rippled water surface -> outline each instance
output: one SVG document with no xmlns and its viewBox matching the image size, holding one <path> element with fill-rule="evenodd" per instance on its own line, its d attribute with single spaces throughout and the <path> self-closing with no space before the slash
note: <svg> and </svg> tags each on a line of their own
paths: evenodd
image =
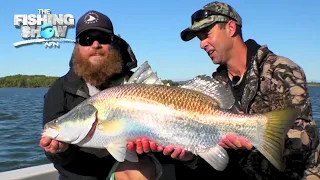
<svg viewBox="0 0 320 180">
<path fill-rule="evenodd" d="M 47 88 L 37 88 L 33 89 L 27 88 L 4 88 L 0 90 L 0 128 L 1 132 L 0 141 L 0 172 L 3 171 L 37 165 L 44 164 L 48 162 L 38 144 L 42 126 L 42 115 L 43 95 L 47 92 Z"/>
<path fill-rule="evenodd" d="M 48 163 L 49 162 L 45 157 L 42 150 L 38 146 L 42 123 L 42 115 L 43 95 L 47 92 L 48 88 L 34 88 L 36 89 L 28 88 L 0 88 L 0 128 L 1 132 L 0 141 L 0 172 L 15 169 Z M 320 87 L 310 87 L 310 92 L 314 118 L 320 120 Z"/>
</svg>

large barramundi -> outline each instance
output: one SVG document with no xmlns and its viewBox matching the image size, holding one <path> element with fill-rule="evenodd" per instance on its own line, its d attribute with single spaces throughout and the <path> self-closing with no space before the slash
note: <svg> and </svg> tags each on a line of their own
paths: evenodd
<svg viewBox="0 0 320 180">
<path fill-rule="evenodd" d="M 262 114 L 253 114 L 253 115 L 233 113 L 225 109 L 230 109 L 234 101 L 231 91 L 219 82 L 209 77 L 200 76 L 183 86 L 177 87 L 156 84 L 134 83 L 129 83 L 107 89 L 89 98 L 64 115 L 46 124 L 42 135 L 57 140 L 83 147 L 104 148 L 118 161 L 122 162 L 126 159 L 133 162 L 138 162 L 137 155 L 127 151 L 126 146 L 128 141 L 141 137 L 146 137 L 162 146 L 171 145 L 185 149 L 201 157 L 217 170 L 222 171 L 227 166 L 229 159 L 226 150 L 217 144 L 227 132 L 247 138 L 279 171 L 284 169 L 282 158 L 285 136 L 298 115 L 298 111 L 294 107 Z M 143 71 L 138 70 L 139 74 L 134 74 L 132 82 L 142 81 L 141 76 L 151 75 L 148 68 Z M 155 80 L 152 82 L 160 82 Z"/>
</svg>

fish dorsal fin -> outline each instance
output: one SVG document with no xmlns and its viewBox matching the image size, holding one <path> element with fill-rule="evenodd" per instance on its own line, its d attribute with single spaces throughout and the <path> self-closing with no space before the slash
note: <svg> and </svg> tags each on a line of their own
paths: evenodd
<svg viewBox="0 0 320 180">
<path fill-rule="evenodd" d="M 161 80 L 157 75 L 156 73 L 152 71 L 152 69 L 148 63 L 148 61 L 145 61 L 133 74 L 125 84 L 139 83 L 146 84 L 157 84 L 164 85 L 164 84 Z"/>
<path fill-rule="evenodd" d="M 230 86 L 222 84 L 222 83 L 217 80 L 214 79 L 209 76 L 204 75 L 201 75 L 197 76 L 191 80 L 184 84 L 179 86 L 179 87 L 193 90 L 198 91 L 207 95 L 211 97 L 217 101 L 220 105 L 220 108 L 225 109 L 231 109 L 235 102 L 235 101 L 232 90 L 231 90 Z"/>
</svg>

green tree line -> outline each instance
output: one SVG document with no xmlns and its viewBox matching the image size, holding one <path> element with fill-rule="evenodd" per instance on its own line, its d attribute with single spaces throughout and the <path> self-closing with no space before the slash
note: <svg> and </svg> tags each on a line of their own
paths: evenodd
<svg viewBox="0 0 320 180">
<path fill-rule="evenodd" d="M 46 87 L 50 87 L 50 85 L 59 77 L 40 75 L 23 75 L 20 74 L 16 75 L 8 76 L 0 78 L 0 88 L 7 88 L 11 87 L 20 88 L 33 88 Z M 166 84 L 169 83 L 171 87 L 172 86 L 177 86 L 184 82 L 177 82 L 170 80 L 164 80 L 162 81 Z M 320 86 L 320 83 L 316 82 L 309 82 L 308 85 L 311 86 Z"/>
<path fill-rule="evenodd" d="M 17 74 L 19 75 L 15 75 L 3 77 L 0 78 L 0 88 L 9 88 L 13 87 L 18 88 L 33 88 L 46 87 L 50 87 L 50 85 L 59 77 L 40 75 L 25 75 Z M 171 80 L 164 80 L 162 81 L 166 84 L 169 83 L 171 87 L 172 86 L 177 86 L 180 84 L 177 82 L 175 82 Z"/>
<path fill-rule="evenodd" d="M 312 82 L 308 82 L 308 86 L 320 86 L 320 83 L 319 82 L 315 82 L 311 81 Z"/>
<path fill-rule="evenodd" d="M 23 75 L 20 74 L 16 75 L 8 76 L 0 78 L 0 88 L 16 87 L 17 88 L 33 88 L 46 87 L 50 87 L 50 85 L 59 77 L 54 77 L 42 75 Z"/>
<path fill-rule="evenodd" d="M 165 84 L 168 84 L 169 82 L 170 86 L 177 86 L 181 84 L 179 82 L 175 82 L 171 80 L 163 80 L 161 81 Z"/>
</svg>

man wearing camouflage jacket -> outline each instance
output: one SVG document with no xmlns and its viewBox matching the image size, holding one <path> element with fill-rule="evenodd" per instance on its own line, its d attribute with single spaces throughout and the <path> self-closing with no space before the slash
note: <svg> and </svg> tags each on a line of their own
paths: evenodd
<svg viewBox="0 0 320 180">
<path fill-rule="evenodd" d="M 307 87 L 306 78 L 303 69 L 286 57 L 279 56 L 270 51 L 266 45 L 261 46 L 251 39 L 243 42 L 241 29 L 242 25 L 242 21 L 239 15 L 230 5 L 219 2 L 213 2 L 206 5 L 200 10 L 196 12 L 192 15 L 192 26 L 181 32 L 181 39 L 187 42 L 197 36 L 200 40 L 201 48 L 207 52 L 214 64 L 221 64 L 213 74 L 213 78 L 232 86 L 235 97 L 238 101 L 238 107 L 244 113 L 263 113 L 289 106 L 295 106 L 301 110 L 300 115 L 287 134 L 283 155 L 286 163 L 286 168 L 284 172 L 279 172 L 267 159 L 242 137 L 236 137 L 231 134 L 227 136 L 221 141 L 220 145 L 226 148 L 233 162 L 237 162 L 231 167 L 237 167 L 243 171 L 245 179 L 320 179 L 319 150 L 319 141 L 318 134 L 314 120 L 312 118 L 310 99 Z"/>
</svg>

